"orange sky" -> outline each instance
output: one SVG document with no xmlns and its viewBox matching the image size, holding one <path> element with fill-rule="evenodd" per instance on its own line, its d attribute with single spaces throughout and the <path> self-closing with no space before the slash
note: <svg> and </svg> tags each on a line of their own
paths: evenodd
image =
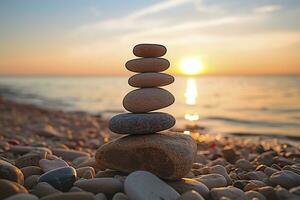
<svg viewBox="0 0 300 200">
<path fill-rule="evenodd" d="M 0 4 L 0 10 L 3 16 L 0 21 L 0 75 L 124 75 L 128 73 L 125 69 L 124 65 L 127 60 L 133 58 L 132 49 L 135 44 L 146 42 L 151 42 L 163 44 L 169 49 L 165 57 L 171 61 L 170 73 L 180 74 L 179 64 L 183 58 L 192 57 L 199 59 L 204 65 L 203 74 L 212 75 L 249 75 L 282 74 L 300 74 L 300 36 L 299 25 L 290 21 L 300 17 L 300 3 L 293 4 L 289 1 L 285 4 L 263 4 L 254 3 L 236 4 L 223 2 L 215 5 L 202 3 L 190 0 L 175 0 L 173 1 L 144 1 L 132 3 L 130 8 L 98 2 L 93 3 L 84 1 L 74 5 L 73 10 L 69 10 L 67 3 L 49 2 L 50 7 L 46 8 L 37 1 L 30 1 L 35 3 L 26 7 L 24 2 L 18 4 L 13 1 Z M 114 13 L 108 12 L 111 7 L 121 11 Z M 41 9 L 41 12 L 31 12 L 37 8 Z M 233 16 L 232 11 L 236 11 Z"/>
</svg>

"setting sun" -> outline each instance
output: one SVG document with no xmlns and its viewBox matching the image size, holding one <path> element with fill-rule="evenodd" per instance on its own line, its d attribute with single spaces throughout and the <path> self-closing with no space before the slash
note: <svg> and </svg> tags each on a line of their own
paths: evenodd
<svg viewBox="0 0 300 200">
<path fill-rule="evenodd" d="M 190 75 L 196 75 L 202 73 L 204 69 L 204 67 L 202 63 L 199 59 L 195 58 L 186 58 L 182 60 L 180 64 L 180 70 L 183 74 Z"/>
</svg>

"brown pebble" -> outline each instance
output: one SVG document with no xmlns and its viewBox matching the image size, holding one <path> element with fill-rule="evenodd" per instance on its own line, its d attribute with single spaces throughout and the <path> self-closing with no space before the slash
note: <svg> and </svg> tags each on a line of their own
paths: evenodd
<svg viewBox="0 0 300 200">
<path fill-rule="evenodd" d="M 55 194 L 49 195 L 42 198 L 40 199 L 43 200 L 94 200 L 94 195 L 92 193 L 86 192 L 68 192 L 70 193 L 65 193 Z"/>
<path fill-rule="evenodd" d="M 128 70 L 134 72 L 142 73 L 151 72 L 160 72 L 164 71 L 168 69 L 170 65 L 169 61 L 163 58 L 141 58 L 137 59 L 129 60 L 125 65 Z"/>
<path fill-rule="evenodd" d="M 27 177 L 24 182 L 24 186 L 28 189 L 30 189 L 34 187 L 36 185 L 37 185 L 39 177 L 41 176 L 39 175 L 32 175 L 28 177 Z"/>
<path fill-rule="evenodd" d="M 167 50 L 163 45 L 157 44 L 137 44 L 133 49 L 133 54 L 138 57 L 143 57 L 147 58 L 160 57 L 166 54 Z"/>
<path fill-rule="evenodd" d="M 41 175 L 43 172 L 41 168 L 37 166 L 26 166 L 28 167 L 24 167 L 19 170 L 21 170 L 23 174 L 25 179 L 30 176 L 33 175 Z"/>
<path fill-rule="evenodd" d="M 0 179 L 0 199 L 4 199 L 15 194 L 22 193 L 28 193 L 27 189 L 25 188 L 21 185 L 15 182 L 3 179 Z"/>
<path fill-rule="evenodd" d="M 124 108 L 130 112 L 135 113 L 143 113 L 152 111 L 164 108 L 169 106 L 174 103 L 175 99 L 173 95 L 168 91 L 161 88 L 143 88 L 141 89 L 137 89 L 130 92 L 125 96 L 123 100 L 123 104 Z"/>
<path fill-rule="evenodd" d="M 158 87 L 165 86 L 170 84 L 174 82 L 174 77 L 170 75 L 162 73 L 141 73 L 139 74 L 133 75 L 133 76 L 129 78 L 128 83 L 130 86 L 135 87 L 141 88 Z"/>
</svg>

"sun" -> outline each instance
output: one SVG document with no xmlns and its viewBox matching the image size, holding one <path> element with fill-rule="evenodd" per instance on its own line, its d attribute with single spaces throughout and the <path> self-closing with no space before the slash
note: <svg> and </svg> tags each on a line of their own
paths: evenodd
<svg viewBox="0 0 300 200">
<path fill-rule="evenodd" d="M 204 71 L 204 67 L 200 59 L 196 58 L 186 58 L 182 60 L 180 64 L 180 70 L 183 74 L 188 75 L 197 75 Z"/>
</svg>

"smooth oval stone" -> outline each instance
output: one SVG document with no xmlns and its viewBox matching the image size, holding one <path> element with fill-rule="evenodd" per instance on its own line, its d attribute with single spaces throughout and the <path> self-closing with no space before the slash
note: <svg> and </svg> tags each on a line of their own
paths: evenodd
<svg viewBox="0 0 300 200">
<path fill-rule="evenodd" d="M 139 58 L 137 59 L 129 60 L 125 65 L 128 70 L 134 72 L 142 73 L 149 72 L 160 72 L 164 71 L 168 69 L 170 65 L 169 61 L 163 58 Z"/>
<path fill-rule="evenodd" d="M 3 199 L 19 193 L 28 193 L 28 191 L 21 185 L 15 182 L 4 179 L 0 179 L 0 199 Z"/>
<path fill-rule="evenodd" d="M 232 181 L 227 172 L 226 168 L 224 166 L 220 165 L 214 165 L 216 166 L 212 166 L 210 169 L 210 173 L 213 173 L 222 175 L 226 180 L 228 185 L 231 184 Z"/>
<path fill-rule="evenodd" d="M 46 182 L 41 182 L 39 183 L 35 186 L 31 192 L 32 193 L 40 198 L 42 198 L 42 197 L 58 193 L 60 193 L 62 192 L 56 189 L 52 186 Z"/>
<path fill-rule="evenodd" d="M 167 50 L 165 46 L 158 44 L 137 44 L 133 49 L 133 54 L 138 57 L 147 57 L 145 58 L 154 57 L 160 57 L 166 54 Z"/>
<path fill-rule="evenodd" d="M 51 171 L 51 170 L 63 167 L 68 167 L 69 165 L 63 160 L 59 159 L 49 160 L 45 159 L 41 159 L 39 162 L 39 164 L 43 171 L 46 172 Z"/>
<path fill-rule="evenodd" d="M 205 200 L 200 194 L 195 191 L 191 190 L 192 191 L 188 191 L 180 196 L 181 197 L 176 200 Z"/>
<path fill-rule="evenodd" d="M 55 154 L 57 156 L 62 157 L 63 160 L 68 160 L 72 161 L 77 158 L 80 157 L 84 156 L 88 156 L 89 157 L 90 155 L 88 153 L 80 151 L 64 149 L 60 148 L 54 148 L 53 150 L 52 148 L 53 154 Z"/>
<path fill-rule="evenodd" d="M 52 195 L 46 196 L 40 199 L 43 200 L 95 200 L 94 195 L 88 192 L 71 192 L 67 193 L 53 194 Z"/>
<path fill-rule="evenodd" d="M 246 199 L 246 197 L 243 191 L 237 188 L 232 186 L 228 186 L 228 187 L 215 188 L 211 189 L 210 195 L 211 193 L 212 200 L 218 200 L 222 197 L 226 197 L 230 199 L 231 200 L 241 200 Z"/>
<path fill-rule="evenodd" d="M 223 176 L 219 174 L 209 174 L 205 175 L 202 175 L 194 179 L 196 180 L 203 183 L 205 185 L 210 189 L 214 188 L 227 186 L 227 182 L 224 176 Z"/>
<path fill-rule="evenodd" d="M 39 182 L 46 182 L 53 186 L 55 188 L 61 191 L 65 192 L 69 190 L 72 187 L 74 182 L 75 182 L 77 176 L 76 171 L 73 167 L 62 167 L 64 168 L 60 168 L 49 171 L 41 176 L 40 177 L 38 181 Z"/>
<path fill-rule="evenodd" d="M 265 196 L 258 192 L 254 191 L 250 190 L 252 191 L 249 191 L 245 192 L 246 197 L 248 197 L 248 199 L 252 199 L 251 200 L 255 198 L 258 200 L 267 200 L 265 197 Z"/>
<path fill-rule="evenodd" d="M 6 200 L 38 200 L 39 198 L 34 195 L 25 193 L 19 193 L 21 194 L 16 194 L 5 199 Z"/>
<path fill-rule="evenodd" d="M 188 174 L 191 169 L 193 163 L 197 148 L 196 144 L 193 138 L 188 135 L 177 133 L 171 133 L 161 133 L 146 135 L 130 135 L 119 138 L 101 146 L 96 153 L 95 158 L 99 165 L 107 168 L 129 173 L 138 170 L 143 170 L 148 171 L 164 179 L 176 180 L 181 178 Z"/>
<path fill-rule="evenodd" d="M 112 200 L 129 200 L 129 199 L 126 194 L 122 193 L 123 192 L 119 192 L 117 193 L 113 196 Z"/>
<path fill-rule="evenodd" d="M 149 200 L 149 199 L 153 200 L 170 199 L 170 200 L 179 198 L 180 195 L 171 187 L 157 177 L 153 174 L 149 172 L 145 171 L 136 171 L 127 176 L 127 177 L 124 184 L 124 190 L 128 197 L 132 200 Z"/>
<path fill-rule="evenodd" d="M 45 158 L 46 156 L 46 154 L 40 153 L 30 153 L 26 154 L 22 156 L 15 161 L 15 165 L 20 168 L 21 168 L 29 166 L 39 166 L 39 160 Z"/>
<path fill-rule="evenodd" d="M 209 192 L 209 188 L 208 190 L 207 186 L 202 183 L 192 179 L 188 178 L 184 178 L 179 181 L 171 181 L 167 182 L 168 184 L 180 194 L 186 193 L 187 192 L 193 190 L 200 194 L 201 195 L 206 198 L 208 198 Z"/>
<path fill-rule="evenodd" d="M 174 77 L 170 75 L 162 73 L 154 73 L 148 72 L 150 73 L 142 73 L 134 75 L 128 79 L 128 84 L 133 87 L 144 88 L 154 87 L 165 86 L 170 84 L 174 82 Z"/>
<path fill-rule="evenodd" d="M 166 130 L 174 126 L 176 121 L 174 117 L 166 113 L 158 112 L 152 112 L 150 113 L 141 113 L 137 114 L 131 113 L 122 114 L 114 116 L 109 122 L 109 129 L 113 132 L 120 134 L 148 134 L 155 133 L 161 131 Z"/>
<path fill-rule="evenodd" d="M 19 169 L 21 170 L 23 174 L 25 179 L 30 176 L 33 175 L 41 175 L 43 172 L 41 168 L 36 166 L 30 166 L 26 167 Z"/>
<path fill-rule="evenodd" d="M 28 177 L 27 177 L 24 182 L 24 186 L 28 189 L 30 189 L 34 187 L 34 186 L 38 184 L 38 180 L 40 176 L 38 175 L 32 175 Z"/>
<path fill-rule="evenodd" d="M 114 178 L 92 178 L 94 179 L 79 180 L 74 183 L 74 186 L 76 186 L 86 191 L 91 192 L 95 194 L 100 193 L 110 194 L 114 194 L 123 190 L 123 186 L 121 182 L 118 180 Z"/>
<path fill-rule="evenodd" d="M 284 170 L 282 171 L 276 172 L 273 174 L 272 174 L 270 178 L 269 177 L 270 182 L 276 185 L 281 185 L 281 186 L 286 188 L 289 189 L 293 187 L 299 186 L 300 184 L 300 175 L 292 171 Z"/>
<path fill-rule="evenodd" d="M 137 89 L 130 92 L 124 97 L 123 101 L 123 105 L 126 110 L 133 113 L 143 113 L 152 111 L 164 108 L 169 106 L 174 103 L 175 99 L 173 95 L 168 91 L 161 88 L 143 88 L 141 89 Z"/>
<path fill-rule="evenodd" d="M 0 160 L 0 179 L 6 179 L 12 181 L 13 181 L 22 185 L 24 182 L 24 176 L 20 169 L 9 163 L 3 160 Z"/>
</svg>

